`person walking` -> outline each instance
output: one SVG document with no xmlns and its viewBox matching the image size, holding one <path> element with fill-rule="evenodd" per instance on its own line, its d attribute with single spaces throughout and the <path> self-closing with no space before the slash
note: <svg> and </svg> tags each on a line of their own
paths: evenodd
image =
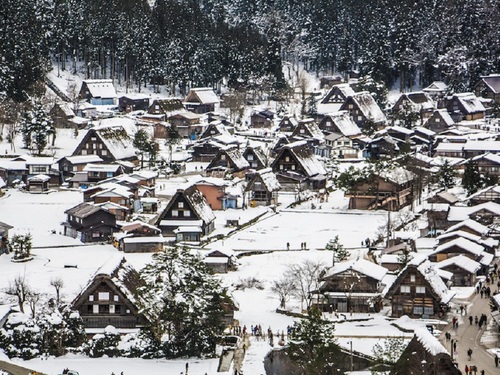
<svg viewBox="0 0 500 375">
<path fill-rule="evenodd" d="M 470 347 L 467 351 L 467 354 L 470 361 L 473 353 L 473 351 Z"/>
<path fill-rule="evenodd" d="M 469 317 L 470 325 L 474 324 L 473 323 L 473 318 L 471 314 Z"/>
<path fill-rule="evenodd" d="M 495 363 L 495 367 L 498 367 L 500 359 L 499 359 L 498 355 L 495 355 L 494 361 Z"/>
</svg>

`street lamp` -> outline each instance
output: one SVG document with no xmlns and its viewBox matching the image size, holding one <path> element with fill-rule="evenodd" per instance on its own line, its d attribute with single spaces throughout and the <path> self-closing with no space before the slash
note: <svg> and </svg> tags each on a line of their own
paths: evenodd
<svg viewBox="0 0 500 375">
<path fill-rule="evenodd" d="M 347 343 L 350 344 L 350 371 L 353 372 L 353 357 L 352 340 Z"/>
</svg>

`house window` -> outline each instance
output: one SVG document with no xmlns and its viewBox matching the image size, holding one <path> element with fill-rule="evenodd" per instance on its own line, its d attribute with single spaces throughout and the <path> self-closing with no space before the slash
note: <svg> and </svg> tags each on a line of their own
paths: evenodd
<svg viewBox="0 0 500 375">
<path fill-rule="evenodd" d="M 98 147 L 98 148 L 102 150 L 103 148 L 103 144 L 99 144 Z"/>
<path fill-rule="evenodd" d="M 108 292 L 99 292 L 98 295 L 98 300 L 101 301 L 109 301 L 110 299 L 110 293 Z"/>
<path fill-rule="evenodd" d="M 419 294 L 425 294 L 426 292 L 426 288 L 422 286 L 417 286 L 416 289 L 416 293 Z"/>
<path fill-rule="evenodd" d="M 284 166 L 281 164 L 279 167 L 280 170 L 283 170 Z"/>
<path fill-rule="evenodd" d="M 87 149 L 91 148 L 90 144 L 88 143 L 86 143 L 86 147 Z"/>
<path fill-rule="evenodd" d="M 186 217 L 190 217 L 191 216 L 191 212 L 189 211 L 184 211 L 184 216 Z"/>
<path fill-rule="evenodd" d="M 102 150 L 101 153 L 101 155 L 105 156 L 109 155 L 108 154 L 107 150 Z"/>
<path fill-rule="evenodd" d="M 222 160 L 226 160 L 226 155 L 222 154 L 221 156 L 220 154 L 220 159 Z"/>
<path fill-rule="evenodd" d="M 96 137 L 91 137 L 91 141 L 96 141 L 97 140 Z"/>
<path fill-rule="evenodd" d="M 178 202 L 178 208 L 184 208 L 184 202 Z"/>
<path fill-rule="evenodd" d="M 439 123 L 440 122 L 440 118 L 435 118 L 435 122 Z"/>
<path fill-rule="evenodd" d="M 412 287 L 403 285 L 400 287 L 401 293 L 411 293 L 411 288 Z"/>
<path fill-rule="evenodd" d="M 422 315 L 424 311 L 424 310 L 422 306 L 414 306 L 413 309 L 413 314 L 416 315 Z"/>
<path fill-rule="evenodd" d="M 358 121 L 362 121 L 363 119 L 363 117 L 362 116 L 358 116 Z"/>
<path fill-rule="evenodd" d="M 249 161 L 253 161 L 254 159 L 254 155 L 252 154 L 248 154 L 247 156 L 247 160 Z"/>
<path fill-rule="evenodd" d="M 291 170 L 293 170 L 294 171 L 296 167 L 295 165 L 291 165 Z"/>
<path fill-rule="evenodd" d="M 89 301 L 92 301 L 90 302 L 94 301 L 94 296 L 93 295 L 89 295 Z"/>
<path fill-rule="evenodd" d="M 434 311 L 432 307 L 424 307 L 424 315 L 429 316 L 430 316 L 434 315 Z"/>
<path fill-rule="evenodd" d="M 107 172 L 106 175 L 107 178 L 112 177 L 113 177 L 113 172 Z"/>
<path fill-rule="evenodd" d="M 99 312 L 99 305 L 93 305 L 93 312 L 94 314 L 98 314 Z"/>
<path fill-rule="evenodd" d="M 81 152 L 82 155 L 87 155 L 87 150 L 83 149 Z"/>
<path fill-rule="evenodd" d="M 109 312 L 110 314 L 114 314 L 115 312 L 115 305 L 110 305 L 109 308 Z"/>
<path fill-rule="evenodd" d="M 416 278 L 414 274 L 413 274 L 411 275 L 410 276 L 410 280 L 412 283 L 415 282 Z"/>
<path fill-rule="evenodd" d="M 289 156 L 286 156 L 285 158 L 285 162 L 289 162 L 290 160 Z"/>
<path fill-rule="evenodd" d="M 93 149 L 97 149 L 97 144 L 93 143 L 92 146 Z"/>
<path fill-rule="evenodd" d="M 121 312 L 121 305 L 115 305 L 115 314 L 120 314 Z"/>
<path fill-rule="evenodd" d="M 158 110 L 159 110 L 159 105 L 157 105 L 159 104 L 155 105 L 155 109 Z"/>
<path fill-rule="evenodd" d="M 117 302 L 119 301 L 119 299 L 118 295 L 114 295 L 113 298 L 114 301 Z"/>
<path fill-rule="evenodd" d="M 178 217 L 179 215 L 179 214 L 178 210 L 172 210 L 172 216 L 174 217 Z"/>
<path fill-rule="evenodd" d="M 303 134 L 305 133 L 305 129 L 300 129 L 300 133 Z"/>
<path fill-rule="evenodd" d="M 98 305 L 99 309 L 99 314 L 109 314 L 110 310 L 110 306 L 108 305 Z"/>
<path fill-rule="evenodd" d="M 349 104 L 348 107 L 348 109 L 353 109 L 353 107 L 354 109 L 353 104 Z"/>
</svg>

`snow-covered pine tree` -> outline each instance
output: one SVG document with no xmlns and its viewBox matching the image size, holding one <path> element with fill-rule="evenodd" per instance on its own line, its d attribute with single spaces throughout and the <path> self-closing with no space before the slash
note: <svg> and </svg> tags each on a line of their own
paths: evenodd
<svg viewBox="0 0 500 375">
<path fill-rule="evenodd" d="M 144 286 L 139 288 L 138 294 L 143 302 L 141 312 L 147 316 L 151 324 L 149 328 L 156 340 L 163 343 L 163 348 L 166 357 L 193 356 L 205 356 L 214 354 L 216 342 L 223 329 L 224 304 L 229 301 L 225 291 L 221 286 L 220 281 L 214 278 L 200 258 L 191 254 L 184 248 L 172 247 L 163 252 L 154 254 L 152 261 L 141 272 L 141 277 L 145 282 Z"/>
</svg>

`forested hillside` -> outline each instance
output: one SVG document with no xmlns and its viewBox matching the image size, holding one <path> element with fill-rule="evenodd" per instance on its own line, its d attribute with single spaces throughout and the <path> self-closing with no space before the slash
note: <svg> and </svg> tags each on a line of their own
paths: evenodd
<svg viewBox="0 0 500 375">
<path fill-rule="evenodd" d="M 75 70 L 84 62 L 82 74 L 88 78 L 110 78 L 132 85 L 156 84 L 183 90 L 188 85 L 200 86 L 215 85 L 226 77 L 231 87 L 264 83 L 283 87 L 282 62 L 302 63 L 311 70 L 327 74 L 357 69 L 390 86 L 399 76 L 402 86 L 410 86 L 415 82 L 426 84 L 436 79 L 444 80 L 457 90 L 469 89 L 479 76 L 500 71 L 500 2 L 495 0 L 198 0 L 3 0 L 0 12 L 0 93 L 18 101 L 26 100 L 33 83 L 42 79 L 51 62 L 59 65 L 60 69 Z"/>
</svg>

